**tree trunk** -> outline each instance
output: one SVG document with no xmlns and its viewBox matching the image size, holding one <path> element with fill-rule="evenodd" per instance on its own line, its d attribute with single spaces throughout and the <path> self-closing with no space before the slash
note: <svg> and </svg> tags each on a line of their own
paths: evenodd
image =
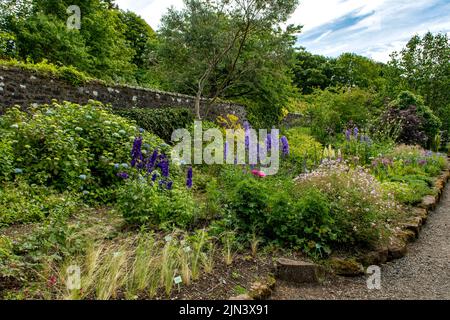
<svg viewBox="0 0 450 320">
<path fill-rule="evenodd" d="M 200 109 L 201 97 L 201 93 L 202 92 L 198 91 L 196 96 L 195 103 L 195 110 L 196 116 L 198 120 L 201 120 Z"/>
</svg>

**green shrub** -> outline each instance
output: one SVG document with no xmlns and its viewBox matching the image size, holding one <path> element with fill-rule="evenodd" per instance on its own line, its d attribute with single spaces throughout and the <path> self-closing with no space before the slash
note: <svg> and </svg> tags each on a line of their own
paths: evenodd
<svg viewBox="0 0 450 320">
<path fill-rule="evenodd" d="M 0 31 L 0 59 L 3 58 L 13 58 L 17 56 L 16 37 L 11 33 Z"/>
<path fill-rule="evenodd" d="M 334 222 L 332 228 L 332 233 L 336 235 L 336 239 L 327 244 L 331 246 L 338 245 L 372 246 L 380 241 L 380 237 L 384 236 L 386 231 L 385 226 L 386 219 L 394 219 L 398 216 L 399 210 L 398 204 L 394 201 L 386 197 L 386 194 L 378 181 L 364 169 L 360 168 L 352 169 L 340 163 L 325 163 L 315 172 L 302 176 L 297 180 L 295 189 L 300 195 L 304 190 L 315 189 L 320 190 L 327 198 L 330 205 L 330 215 Z"/>
<path fill-rule="evenodd" d="M 117 208 L 123 215 L 126 221 L 131 224 L 147 224 L 161 228 L 175 226 L 183 228 L 189 227 L 194 221 L 195 204 L 191 193 L 183 187 L 179 188 L 174 187 L 172 190 L 163 190 L 157 183 L 151 184 L 137 180 L 131 180 L 119 189 L 117 199 Z"/>
<path fill-rule="evenodd" d="M 125 109 L 115 110 L 114 113 L 133 120 L 141 127 L 158 136 L 164 140 L 170 143 L 173 131 L 180 129 L 187 128 L 193 122 L 194 118 L 193 114 L 189 109 L 177 108 L 151 109 L 134 109 Z"/>
<path fill-rule="evenodd" d="M 69 190 L 89 192 L 95 193 L 98 188 L 109 187 L 115 184 L 120 180 L 116 177 L 118 164 L 128 164 L 130 160 L 130 152 L 134 138 L 140 133 L 133 123 L 121 117 L 111 114 L 109 110 L 99 103 L 91 102 L 83 106 L 66 102 L 62 104 L 45 105 L 30 109 L 29 113 L 22 112 L 17 108 L 8 109 L 5 115 L 0 118 L 0 129 L 6 130 L 10 134 L 15 160 L 15 167 L 23 170 L 23 176 L 31 182 L 55 187 L 61 190 Z M 163 141 L 154 135 L 144 132 L 142 136 L 150 151 L 162 145 Z"/>
<path fill-rule="evenodd" d="M 415 205 L 421 202 L 423 197 L 431 193 L 428 183 L 422 180 L 409 181 L 408 183 L 404 182 L 395 182 L 395 180 L 392 182 L 386 182 L 382 183 L 382 187 L 385 189 L 388 194 L 393 196 L 396 200 L 402 203 L 409 205 Z"/>
<path fill-rule="evenodd" d="M 232 193 L 231 199 L 229 199 L 229 206 L 235 215 L 241 230 L 245 232 L 250 233 L 256 230 L 263 231 L 266 229 L 266 218 L 264 213 L 267 207 L 268 192 L 264 184 L 259 182 L 256 178 L 250 176 L 246 177 L 242 177 L 242 181 L 237 184 Z"/>
<path fill-rule="evenodd" d="M 0 138 L 0 182 L 3 180 L 7 180 L 13 174 L 14 166 L 14 157 L 11 139 L 8 137 L 7 133 L 0 130 L 1 137 Z"/>
<path fill-rule="evenodd" d="M 309 168 L 314 165 L 319 163 L 322 157 L 323 146 L 318 142 L 311 136 L 303 132 L 305 132 L 304 128 L 297 127 L 287 130 L 285 134 L 288 139 L 289 143 L 290 151 L 290 158 L 296 163 Z"/>
<path fill-rule="evenodd" d="M 334 222 L 332 215 L 330 203 L 325 195 L 321 191 L 311 188 L 303 190 L 295 197 L 273 197 L 273 200 L 270 204 L 270 210 L 267 218 L 268 224 L 273 231 L 276 239 L 280 242 L 285 244 L 301 246 L 305 252 L 314 255 L 326 255 L 330 253 L 330 244 L 336 240 L 336 235 L 334 232 Z"/>
<path fill-rule="evenodd" d="M 41 221 L 52 213 L 59 212 L 64 212 L 66 216 L 70 215 L 75 209 L 75 204 L 74 197 L 68 194 L 59 194 L 44 187 L 32 186 L 22 181 L 14 183 L 5 183 L 0 189 L 0 227 L 13 224 L 35 222 Z"/>
</svg>

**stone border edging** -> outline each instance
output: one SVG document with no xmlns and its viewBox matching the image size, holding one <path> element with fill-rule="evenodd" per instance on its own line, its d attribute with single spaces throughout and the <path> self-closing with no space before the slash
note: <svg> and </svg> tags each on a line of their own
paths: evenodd
<svg viewBox="0 0 450 320">
<path fill-rule="evenodd" d="M 450 169 L 446 169 L 442 173 L 436 180 L 434 188 L 437 192 L 436 196 L 430 195 L 425 196 L 420 204 L 412 209 L 414 213 L 412 217 L 399 224 L 395 233 L 390 239 L 389 244 L 363 254 L 354 258 L 330 257 L 328 261 L 330 267 L 335 275 L 350 276 L 359 276 L 365 274 L 365 270 L 364 266 L 377 265 L 381 265 L 387 262 L 402 258 L 407 254 L 407 245 L 417 239 L 420 233 L 422 226 L 425 224 L 430 213 L 435 210 L 437 205 L 442 198 L 446 185 L 450 178 Z M 279 259 L 277 262 L 277 270 L 276 275 L 277 279 L 283 280 L 296 283 L 319 283 L 323 277 L 324 267 L 313 263 L 286 259 Z"/>
<path fill-rule="evenodd" d="M 414 241 L 418 238 L 423 225 L 427 222 L 428 216 L 435 210 L 443 195 L 446 185 L 450 178 L 450 170 L 446 168 L 436 180 L 434 187 L 437 192 L 436 196 L 430 195 L 425 196 L 420 204 L 412 209 L 414 213 L 412 217 L 398 224 L 395 233 L 391 236 L 389 244 L 376 249 L 359 256 L 354 259 L 336 258 L 330 258 L 331 266 L 336 275 L 351 276 L 358 276 L 364 274 L 364 266 L 379 265 L 402 258 L 407 254 L 407 248 L 408 244 Z"/>
</svg>

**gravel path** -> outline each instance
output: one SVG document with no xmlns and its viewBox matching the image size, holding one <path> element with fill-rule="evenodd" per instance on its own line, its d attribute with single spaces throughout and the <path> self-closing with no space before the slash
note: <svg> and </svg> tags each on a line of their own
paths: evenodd
<svg viewBox="0 0 450 320">
<path fill-rule="evenodd" d="M 338 299 L 430 299 L 450 299 L 450 187 L 447 187 L 445 195 L 436 211 L 430 214 L 427 224 L 423 227 L 418 240 L 408 246 L 408 254 L 402 259 L 391 262 L 383 266 L 381 272 L 381 290 L 367 290 L 367 277 L 349 278 L 339 277 L 326 281 L 320 285 L 303 285 L 299 287 L 295 287 L 286 283 L 279 283 L 272 299 L 277 300 L 283 300 L 287 299 L 294 300 L 325 299 L 329 300 Z"/>
</svg>

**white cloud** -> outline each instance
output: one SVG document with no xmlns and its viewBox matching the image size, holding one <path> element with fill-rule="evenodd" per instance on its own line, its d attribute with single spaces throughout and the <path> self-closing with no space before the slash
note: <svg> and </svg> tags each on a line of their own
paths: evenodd
<svg viewBox="0 0 450 320">
<path fill-rule="evenodd" d="M 306 0 L 300 0 L 300 5 L 290 19 L 289 23 L 304 25 L 303 31 L 299 37 L 299 44 L 314 53 L 335 56 L 348 51 L 366 55 L 380 61 L 387 61 L 392 51 L 401 49 L 414 34 L 423 34 L 428 31 L 437 32 L 450 32 L 450 0 Z M 184 5 L 182 0 L 115 0 L 120 8 L 131 10 L 142 16 L 153 28 L 157 30 L 161 18 L 170 6 L 180 8 Z"/>
<path fill-rule="evenodd" d="M 183 0 L 120 0 L 116 0 L 115 2 L 121 9 L 133 11 L 143 17 L 150 25 L 154 29 L 158 28 L 161 17 L 166 13 L 167 9 L 173 6 L 180 9 L 183 5 Z"/>
</svg>

